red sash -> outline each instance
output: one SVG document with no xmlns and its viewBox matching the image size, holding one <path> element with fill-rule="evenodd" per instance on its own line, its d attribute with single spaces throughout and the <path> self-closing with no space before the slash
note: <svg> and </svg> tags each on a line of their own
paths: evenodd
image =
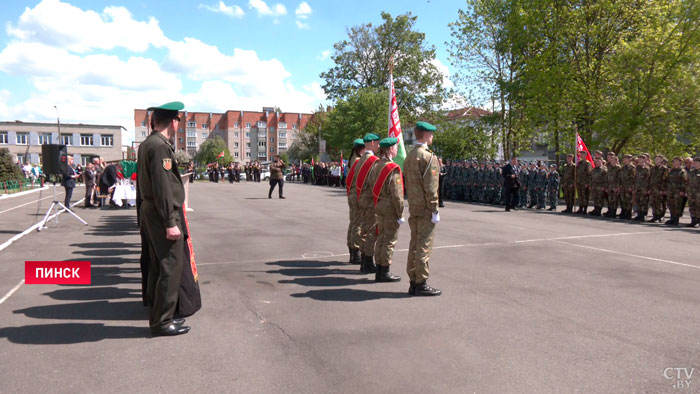
<svg viewBox="0 0 700 394">
<path fill-rule="evenodd" d="M 187 239 L 188 246 L 190 254 L 190 264 L 192 272 L 194 278 L 194 282 L 198 282 L 198 274 L 195 260 L 195 256 L 193 248 L 191 233 L 190 233 L 188 220 L 187 219 L 186 210 L 183 206 L 183 212 L 185 223 L 186 228 L 189 235 Z"/>
<path fill-rule="evenodd" d="M 355 169 L 360 160 L 359 159 L 354 162 L 349 171 L 346 181 L 347 195 L 349 196 L 352 183 L 354 176 Z"/>
<path fill-rule="evenodd" d="M 363 164 L 358 175 L 356 186 L 358 199 L 359 199 L 365 181 L 374 162 L 379 158 L 373 155 L 368 157 L 368 158 Z"/>
<path fill-rule="evenodd" d="M 392 172 L 397 168 L 401 177 L 401 169 L 399 165 L 395 163 L 391 162 L 385 165 L 382 169 L 375 183 L 373 188 L 374 204 L 376 206 L 379 196 L 387 179 Z M 403 182 L 402 184 L 402 190 L 403 188 Z"/>
</svg>

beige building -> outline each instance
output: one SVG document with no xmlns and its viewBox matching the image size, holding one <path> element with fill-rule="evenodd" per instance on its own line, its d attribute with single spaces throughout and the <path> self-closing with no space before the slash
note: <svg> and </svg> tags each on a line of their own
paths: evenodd
<svg viewBox="0 0 700 394">
<path fill-rule="evenodd" d="M 74 124 L 60 124 L 60 133 L 57 123 L 40 123 L 15 121 L 16 122 L 0 122 L 0 148 L 8 148 L 15 161 L 33 163 L 41 163 L 42 144 L 57 144 L 66 145 L 68 153 L 74 156 L 74 162 L 84 165 L 94 157 L 101 157 L 107 161 L 119 160 L 123 159 L 122 146 L 122 133 L 127 130 L 121 126 Z"/>
</svg>

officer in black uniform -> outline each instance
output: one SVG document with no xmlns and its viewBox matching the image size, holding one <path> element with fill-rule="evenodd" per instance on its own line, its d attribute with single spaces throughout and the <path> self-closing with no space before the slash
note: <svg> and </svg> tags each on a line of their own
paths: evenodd
<svg viewBox="0 0 700 394">
<path fill-rule="evenodd" d="M 195 267 L 191 262 L 193 255 L 190 242 L 188 242 L 189 232 L 183 208 L 185 193 L 177 166 L 171 141 L 174 137 L 179 124 L 179 112 L 185 106 L 179 102 L 173 102 L 147 109 L 152 112 L 151 125 L 153 130 L 149 136 L 140 146 L 138 152 L 137 198 L 142 239 L 142 267 L 145 271 L 147 296 L 145 301 L 150 305 L 150 328 L 153 336 L 169 336 L 189 333 L 190 327 L 184 325 L 184 318 L 176 319 L 174 315 L 189 316 L 201 307 L 201 301 Z"/>
</svg>

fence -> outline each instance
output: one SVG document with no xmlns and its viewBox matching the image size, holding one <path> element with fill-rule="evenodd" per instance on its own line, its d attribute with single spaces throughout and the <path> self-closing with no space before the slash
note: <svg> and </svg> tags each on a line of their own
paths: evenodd
<svg viewBox="0 0 700 394">
<path fill-rule="evenodd" d="M 11 180 L 0 182 L 0 194 L 11 194 L 33 189 L 34 188 L 44 187 L 44 179 L 45 178 L 41 177 L 36 179 L 32 184 L 32 179 L 23 179 Z"/>
</svg>

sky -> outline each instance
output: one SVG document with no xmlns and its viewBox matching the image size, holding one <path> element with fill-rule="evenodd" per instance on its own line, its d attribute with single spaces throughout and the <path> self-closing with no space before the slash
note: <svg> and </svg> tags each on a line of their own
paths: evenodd
<svg viewBox="0 0 700 394">
<path fill-rule="evenodd" d="M 416 29 L 426 34 L 426 44 L 437 46 L 436 64 L 443 73 L 449 87 L 452 73 L 445 42 L 450 40 L 449 23 L 457 19 L 457 10 L 465 6 L 465 1 L 437 0 L 374 1 L 370 0 L 278 0 L 172 0 L 166 1 L 122 0 L 59 0 L 21 1 L 0 1 L 0 121 L 51 122 L 77 123 L 119 125 L 126 128 L 124 144 L 130 143 L 134 129 L 133 110 L 181 100 L 190 112 L 223 112 L 227 110 L 259 111 L 264 106 L 276 106 L 287 112 L 311 112 L 321 104 L 328 104 L 319 74 L 332 66 L 333 44 L 347 38 L 347 28 L 367 23 L 380 24 L 382 10 L 395 16 L 409 11 L 418 17 Z"/>
</svg>

